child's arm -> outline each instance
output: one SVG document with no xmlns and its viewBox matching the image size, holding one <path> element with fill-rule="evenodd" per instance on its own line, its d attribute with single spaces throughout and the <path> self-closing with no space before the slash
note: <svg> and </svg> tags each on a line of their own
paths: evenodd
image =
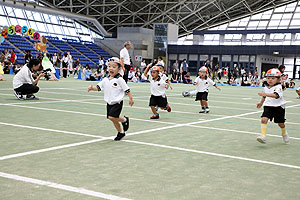
<svg viewBox="0 0 300 200">
<path fill-rule="evenodd" d="M 258 109 L 261 108 L 261 107 L 263 104 L 265 100 L 265 99 L 264 95 L 259 103 L 257 103 L 257 107 Z"/>
<path fill-rule="evenodd" d="M 93 91 L 99 91 L 97 86 L 93 86 L 91 84 L 88 88 L 88 92 Z"/>
<path fill-rule="evenodd" d="M 151 63 L 148 65 L 147 66 L 144 72 L 144 76 L 148 78 L 148 74 L 149 70 L 152 65 L 152 63 Z"/>
<path fill-rule="evenodd" d="M 172 87 L 170 82 L 168 78 L 167 83 L 168 83 L 168 87 L 170 87 L 172 91 L 172 88 Z M 168 89 L 167 87 L 166 89 Z"/>
<path fill-rule="evenodd" d="M 129 105 L 132 106 L 133 106 L 134 102 L 133 100 L 131 91 L 129 91 L 127 95 L 128 95 L 129 99 Z"/>
<path fill-rule="evenodd" d="M 220 91 L 221 90 L 215 83 L 214 87 L 218 89 Z"/>
</svg>

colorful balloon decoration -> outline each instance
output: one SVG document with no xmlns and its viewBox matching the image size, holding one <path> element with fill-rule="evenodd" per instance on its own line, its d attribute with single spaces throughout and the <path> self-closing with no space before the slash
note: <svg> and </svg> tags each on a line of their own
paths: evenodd
<svg viewBox="0 0 300 200">
<path fill-rule="evenodd" d="M 1 31 L 1 28 L 0 31 L 1 32 L 0 39 L 0 46 L 5 40 L 5 39 L 8 35 L 21 34 L 23 35 L 21 36 L 27 36 L 27 35 L 32 38 L 36 41 L 33 47 L 34 48 L 45 53 L 47 53 L 47 49 L 45 49 L 49 46 L 45 43 L 47 43 L 47 41 L 46 37 L 40 35 L 40 33 L 36 31 L 36 30 L 32 28 L 28 28 L 27 26 L 23 26 L 17 25 L 15 26 L 4 26 Z"/>
</svg>

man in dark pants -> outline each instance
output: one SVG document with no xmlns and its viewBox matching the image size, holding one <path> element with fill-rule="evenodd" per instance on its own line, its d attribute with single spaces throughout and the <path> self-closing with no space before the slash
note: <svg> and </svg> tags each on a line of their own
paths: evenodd
<svg viewBox="0 0 300 200">
<path fill-rule="evenodd" d="M 13 83 L 14 93 L 16 97 L 20 100 L 25 100 L 22 95 L 26 95 L 26 99 L 29 100 L 37 100 L 39 99 L 32 94 L 39 92 L 39 86 L 38 88 L 37 84 L 40 79 L 40 78 L 44 76 L 44 73 L 39 74 L 37 78 L 34 80 L 32 76 L 32 73 L 40 70 L 40 61 L 36 59 L 31 59 L 28 64 L 25 64 L 13 79 Z"/>
<path fill-rule="evenodd" d="M 131 67 L 129 52 L 128 52 L 131 47 L 131 43 L 132 42 L 128 41 L 124 43 L 124 47 L 120 52 L 120 59 L 124 65 L 124 73 L 123 78 L 127 84 L 128 78 L 128 74 Z"/>
</svg>

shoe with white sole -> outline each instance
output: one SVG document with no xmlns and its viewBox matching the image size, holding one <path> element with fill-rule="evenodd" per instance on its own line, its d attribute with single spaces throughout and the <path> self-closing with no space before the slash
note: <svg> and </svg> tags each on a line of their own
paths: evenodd
<svg viewBox="0 0 300 200">
<path fill-rule="evenodd" d="M 14 91 L 14 95 L 16 96 L 18 100 L 24 100 L 23 95 L 22 97 L 21 93 Z"/>
<path fill-rule="evenodd" d="M 283 141 L 285 144 L 289 143 L 289 137 L 287 131 L 285 135 L 284 133 L 283 137 L 282 135 Z"/>
<path fill-rule="evenodd" d="M 261 135 L 257 137 L 257 141 L 263 144 L 266 144 L 266 137 L 262 135 Z"/>
</svg>

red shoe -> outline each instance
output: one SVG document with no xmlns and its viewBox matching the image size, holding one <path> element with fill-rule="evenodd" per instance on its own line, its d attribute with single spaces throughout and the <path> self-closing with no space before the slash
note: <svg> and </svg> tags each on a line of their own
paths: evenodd
<svg viewBox="0 0 300 200">
<path fill-rule="evenodd" d="M 171 112 L 171 107 L 169 106 L 167 106 L 166 109 L 168 112 Z"/>
<path fill-rule="evenodd" d="M 154 115 L 149 118 L 151 119 L 159 119 L 159 115 Z"/>
</svg>

